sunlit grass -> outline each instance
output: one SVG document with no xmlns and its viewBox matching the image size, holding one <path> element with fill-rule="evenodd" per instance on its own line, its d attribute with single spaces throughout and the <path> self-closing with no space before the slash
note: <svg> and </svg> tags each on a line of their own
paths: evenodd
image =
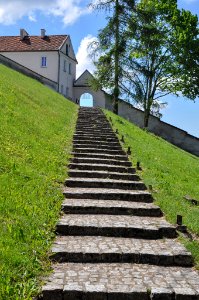
<svg viewBox="0 0 199 300">
<path fill-rule="evenodd" d="M 38 288 L 39 277 L 47 271 L 49 266 L 48 255 L 55 225 L 59 216 L 60 206 L 63 199 L 61 191 L 61 185 L 66 175 L 66 166 L 69 160 L 73 134 L 77 115 L 77 107 L 66 99 L 37 82 L 1 65 L 0 66 L 0 191 L 0 222 L 1 226 L 0 237 L 0 299 L 32 299 Z"/>
<path fill-rule="evenodd" d="M 188 153 L 174 146 L 162 139 L 150 133 L 139 128 L 126 120 L 115 115 L 110 112 L 106 111 L 107 116 L 113 120 L 113 127 L 114 129 L 118 128 L 120 137 L 124 135 L 125 142 L 124 146 L 126 147 L 130 146 L 132 150 L 131 159 L 134 165 L 139 161 L 141 162 L 142 171 L 139 174 L 147 186 L 152 185 L 154 198 L 157 203 L 165 214 L 167 219 L 174 224 L 176 223 L 176 216 L 179 214 L 183 216 L 183 223 L 188 227 L 189 231 L 199 236 L 199 206 L 194 206 L 184 199 L 184 196 L 188 195 L 193 198 L 199 200 L 199 158 Z M 197 265 L 199 268 L 199 239 L 193 242 L 183 239 L 183 241 L 187 247 L 192 253 L 195 259 Z"/>
</svg>

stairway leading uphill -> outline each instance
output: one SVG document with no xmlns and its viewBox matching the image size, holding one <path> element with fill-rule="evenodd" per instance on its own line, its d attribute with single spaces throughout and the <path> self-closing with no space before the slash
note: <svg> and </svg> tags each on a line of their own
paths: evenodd
<svg viewBox="0 0 199 300">
<path fill-rule="evenodd" d="M 128 159 L 110 125 L 102 111 L 96 108 L 80 108 L 73 145 L 73 158 L 69 166 L 69 178 L 66 182 L 64 190 L 65 200 L 62 206 L 63 213 L 56 227 L 57 236 L 52 249 L 53 272 L 43 288 L 43 300 L 118 300 L 129 299 L 138 300 L 159 299 L 164 300 L 168 299 L 175 300 L 199 299 L 199 275 L 194 269 L 191 255 L 176 239 L 177 235 L 175 227 L 166 222 L 159 207 L 153 205 L 153 198 L 139 178 Z"/>
</svg>

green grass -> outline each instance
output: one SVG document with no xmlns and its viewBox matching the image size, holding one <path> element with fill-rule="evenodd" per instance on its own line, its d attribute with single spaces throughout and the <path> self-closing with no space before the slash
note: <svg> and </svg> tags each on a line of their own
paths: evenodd
<svg viewBox="0 0 199 300">
<path fill-rule="evenodd" d="M 54 235 L 53 231 L 59 216 L 62 199 L 61 186 L 66 176 L 66 166 L 69 160 L 73 134 L 77 116 L 77 106 L 39 83 L 12 70 L 0 65 L 0 193 L 0 222 L 1 226 L 0 235 L 0 299 L 18 300 L 30 299 L 36 294 L 41 282 L 40 276 L 44 275 L 49 269 L 48 252 Z"/>
<path fill-rule="evenodd" d="M 134 165 L 139 161 L 141 162 L 142 171 L 139 174 L 147 186 L 152 185 L 155 202 L 159 205 L 166 216 L 167 220 L 175 224 L 177 214 L 183 215 L 183 222 L 196 237 L 195 241 L 191 241 L 187 239 L 182 238 L 182 240 L 186 246 L 192 253 L 195 259 L 196 265 L 199 269 L 199 206 L 194 206 L 188 203 L 184 198 L 185 195 L 188 195 L 195 199 L 199 199 L 199 158 L 192 155 L 174 146 L 162 139 L 154 135 L 139 128 L 126 120 L 115 115 L 105 110 L 106 115 L 113 120 L 113 128 L 119 130 L 119 136 L 124 135 L 126 149 L 129 145 L 132 150 L 131 159 Z"/>
</svg>

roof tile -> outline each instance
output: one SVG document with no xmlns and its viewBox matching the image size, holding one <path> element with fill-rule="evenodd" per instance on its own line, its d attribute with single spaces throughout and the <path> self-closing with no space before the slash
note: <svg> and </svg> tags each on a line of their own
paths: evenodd
<svg viewBox="0 0 199 300">
<path fill-rule="evenodd" d="M 0 52 L 10 52 L 41 51 L 57 51 L 68 37 L 67 35 L 51 35 L 44 38 L 40 36 L 30 36 L 27 38 L 23 40 L 20 39 L 20 36 L 0 36 Z"/>
</svg>

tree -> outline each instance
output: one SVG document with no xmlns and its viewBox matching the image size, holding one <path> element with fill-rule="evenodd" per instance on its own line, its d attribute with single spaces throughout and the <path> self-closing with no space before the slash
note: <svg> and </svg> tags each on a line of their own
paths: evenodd
<svg viewBox="0 0 199 300">
<path fill-rule="evenodd" d="M 128 86 L 125 93 L 144 109 L 144 127 L 148 127 L 150 113 L 156 112 L 157 115 L 162 104 L 159 99 L 171 93 L 177 95 L 180 93 L 190 99 L 194 99 L 199 95 L 198 74 L 198 54 L 199 50 L 198 43 L 198 30 L 197 26 L 198 22 L 197 16 L 193 16 L 189 11 L 181 10 L 177 9 L 177 0 L 141 0 L 137 5 L 135 10 L 132 11 L 132 15 L 128 30 L 130 39 L 129 40 L 128 49 L 126 49 L 126 65 L 125 74 L 123 74 L 123 78 Z"/>
<path fill-rule="evenodd" d="M 99 32 L 98 37 L 98 41 L 95 45 L 94 50 L 92 53 L 93 57 L 98 56 L 98 60 L 94 62 L 97 70 L 95 74 L 96 81 L 92 84 L 97 88 L 100 86 L 107 88 L 111 91 L 113 98 L 113 109 L 114 113 L 118 114 L 118 100 L 121 93 L 121 88 L 120 83 L 122 82 L 123 54 L 125 51 L 126 41 L 126 32 L 125 28 L 127 24 L 127 17 L 129 13 L 134 6 L 134 1 L 130 0 L 100 0 L 90 5 L 98 10 L 102 9 L 104 10 L 108 10 L 109 14 L 107 26 Z"/>
</svg>

